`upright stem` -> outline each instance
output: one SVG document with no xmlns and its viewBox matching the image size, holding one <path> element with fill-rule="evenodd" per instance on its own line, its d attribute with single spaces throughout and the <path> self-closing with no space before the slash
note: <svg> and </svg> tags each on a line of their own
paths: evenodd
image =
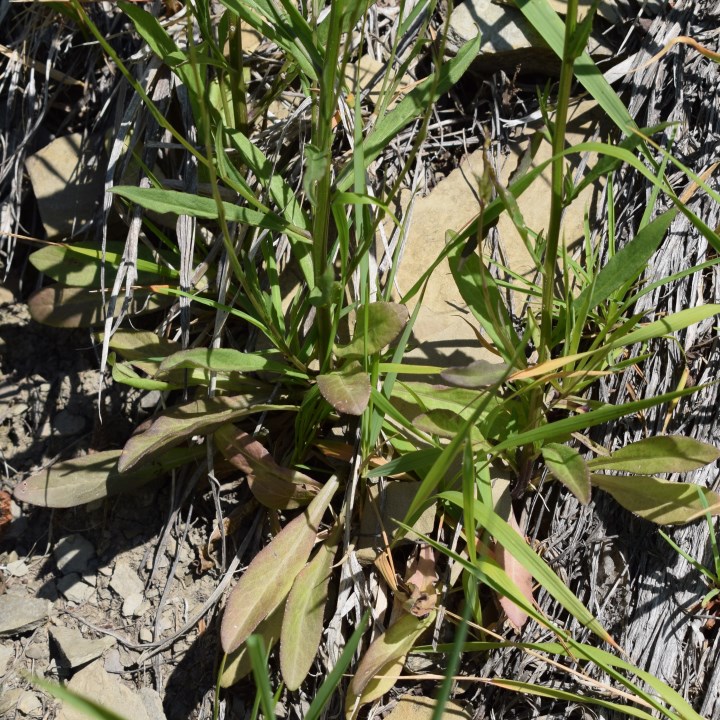
<svg viewBox="0 0 720 720">
<path fill-rule="evenodd" d="M 314 277 L 316 287 L 322 284 L 328 261 L 329 235 L 331 204 L 331 153 L 333 138 L 333 130 L 332 123 L 337 103 L 337 75 L 341 36 L 342 7 L 344 3 L 332 2 L 325 56 L 326 60 L 319 77 L 319 94 L 313 143 L 323 164 L 323 170 L 315 187 L 312 252 Z M 333 342 L 332 333 L 331 308 L 324 302 L 317 307 L 318 357 L 321 371 L 325 370 L 329 361 Z"/>
<path fill-rule="evenodd" d="M 541 346 L 538 350 L 540 363 L 549 359 L 551 349 L 553 306 L 560 229 L 564 200 L 564 182 L 565 162 L 561 154 L 565 147 L 565 138 L 575 56 L 573 44 L 577 23 L 578 0 L 568 0 L 564 41 L 564 46 L 552 143 L 552 149 L 555 159 L 552 164 L 550 217 L 544 258 L 542 304 L 541 311 Z"/>
</svg>

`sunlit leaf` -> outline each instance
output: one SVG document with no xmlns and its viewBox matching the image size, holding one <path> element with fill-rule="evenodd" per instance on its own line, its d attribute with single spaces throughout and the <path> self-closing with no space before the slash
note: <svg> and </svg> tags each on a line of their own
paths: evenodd
<svg viewBox="0 0 720 720">
<path fill-rule="evenodd" d="M 569 446 L 553 443 L 548 443 L 542 447 L 542 454 L 546 465 L 551 474 L 571 491 L 584 506 L 589 503 L 591 490 L 589 469 L 587 464 L 577 451 Z"/>
<path fill-rule="evenodd" d="M 404 659 L 424 630 L 433 624 L 436 612 L 432 610 L 425 618 L 419 618 L 411 614 L 404 614 L 370 645 L 360 661 L 348 690 L 346 709 L 351 709 L 359 698 L 360 703 L 369 702 L 377 695 L 378 687 L 373 687 L 372 682 L 379 674 L 390 675 L 392 680 L 387 687 L 388 679 L 377 678 L 384 692 L 395 684 L 395 678 L 401 669 Z"/>
<path fill-rule="evenodd" d="M 591 478 L 592 484 L 609 493 L 621 505 L 644 519 L 660 524 L 685 524 L 705 515 L 706 506 L 711 515 L 720 515 L 720 495 L 701 487 L 700 492 L 704 495 L 707 505 L 703 504 L 698 495 L 698 486 L 691 483 L 674 482 L 647 475 L 608 475 L 592 473 Z"/>
<path fill-rule="evenodd" d="M 321 488 L 322 485 L 304 473 L 279 465 L 261 443 L 233 425 L 229 423 L 223 425 L 215 431 L 214 438 L 216 447 L 231 464 L 245 473 L 252 493 L 261 504 L 274 509 L 294 509 L 309 503 Z"/>
<path fill-rule="evenodd" d="M 221 687 L 226 688 L 232 686 L 252 672 L 252 666 L 246 643 L 243 643 L 240 647 L 228 655 L 221 675 L 218 682 Z M 280 604 L 272 614 L 259 623 L 254 633 L 260 635 L 263 639 L 265 647 L 269 651 L 276 645 L 280 638 L 284 611 L 284 604 Z"/>
<path fill-rule="evenodd" d="M 347 346 L 335 346 L 335 354 L 341 358 L 355 357 L 360 358 L 377 353 L 396 339 L 407 324 L 409 317 L 408 309 L 402 304 L 384 302 L 375 302 L 358 308 L 353 340 Z"/>
<path fill-rule="evenodd" d="M 441 372 L 442 379 L 450 385 L 466 388 L 486 388 L 502 381 L 508 374 L 509 366 L 502 362 L 491 362 L 481 359 L 463 367 L 455 367 L 446 369 Z"/>
<path fill-rule="evenodd" d="M 329 404 L 342 414 L 361 415 L 367 407 L 371 390 L 370 381 L 368 375 L 362 368 L 358 362 L 354 361 L 340 371 L 317 376 L 317 383 L 321 394 Z"/>
<path fill-rule="evenodd" d="M 653 436 L 625 446 L 607 456 L 596 457 L 587 463 L 592 470 L 609 470 L 640 473 L 645 474 L 686 472 L 698 469 L 717 460 L 720 456 L 720 449 L 714 446 L 689 437 L 677 436 Z"/>
<path fill-rule="evenodd" d="M 272 541 L 255 556 L 228 599 L 221 625 L 220 636 L 223 649 L 228 654 L 237 649 L 255 629 L 261 621 L 274 611 L 287 596 L 297 575 L 305 565 L 313 547 L 322 517 L 339 485 L 337 478 L 331 478 L 301 515 L 293 520 L 275 536 Z"/>
<path fill-rule="evenodd" d="M 268 395 L 222 396 L 210 399 L 206 398 L 192 401 L 165 411 L 154 420 L 148 429 L 132 436 L 123 449 L 118 465 L 120 472 L 126 472 L 180 444 L 194 435 L 199 433 L 210 434 L 223 424 L 245 416 L 269 410 L 292 410 L 292 406 L 273 405 L 267 404 Z"/>
<path fill-rule="evenodd" d="M 298 374 L 280 360 L 280 356 L 272 358 L 260 353 L 248 353 L 229 348 L 197 348 L 177 352 L 164 360 L 160 365 L 159 373 L 165 373 L 179 368 L 198 369 L 203 369 L 216 372 L 228 373 L 232 372 L 247 373 L 265 371 L 285 374 Z"/>
<path fill-rule="evenodd" d="M 73 507 L 106 497 L 135 489 L 152 481 L 170 470 L 204 454 L 204 448 L 177 449 L 164 455 L 161 462 L 154 462 L 134 472 L 120 474 L 117 467 L 121 451 L 113 450 L 94 453 L 73 459 L 60 461 L 35 473 L 17 484 L 14 490 L 15 498 L 20 501 L 45 507 L 62 508 Z"/>
<path fill-rule="evenodd" d="M 287 600 L 283 623 L 280 653 L 280 664 L 283 678 L 288 689 L 292 691 L 298 689 L 307 675 L 311 667 L 320 643 L 323 629 L 323 618 L 328 596 L 329 583 L 332 575 L 333 562 L 339 543 L 341 526 L 337 525 L 334 533 L 319 549 L 313 558 L 300 572 L 295 580 Z"/>
</svg>

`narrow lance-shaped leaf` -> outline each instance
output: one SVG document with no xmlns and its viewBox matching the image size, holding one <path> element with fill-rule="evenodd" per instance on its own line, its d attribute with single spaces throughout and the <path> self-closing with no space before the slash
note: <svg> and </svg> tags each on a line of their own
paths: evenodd
<svg viewBox="0 0 720 720">
<path fill-rule="evenodd" d="M 230 687 L 251 673 L 252 667 L 247 647 L 244 643 L 232 653 L 227 656 L 223 670 L 218 682 L 221 688 Z M 282 603 L 274 612 L 257 626 L 255 633 L 262 636 L 265 646 L 269 652 L 280 639 L 284 611 L 284 607 Z"/>
<path fill-rule="evenodd" d="M 594 458 L 587 463 L 592 470 L 609 470 L 640 473 L 645 474 L 686 472 L 698 469 L 717 460 L 720 456 L 720 449 L 714 446 L 689 437 L 679 436 L 654 436 L 625 446 L 607 456 Z"/>
<path fill-rule="evenodd" d="M 318 650 L 323 630 L 323 618 L 328 596 L 329 583 L 332 575 L 332 567 L 339 543 L 341 525 L 337 523 L 332 534 L 320 548 L 314 557 L 297 576 L 288 597 L 283 621 L 280 654 L 280 664 L 283 678 L 288 689 L 292 691 L 298 689 L 307 675 Z"/>
<path fill-rule="evenodd" d="M 348 345 L 335 347 L 335 354 L 341 358 L 356 357 L 360 358 L 377 353 L 396 339 L 407 324 L 409 317 L 408 309 L 402 304 L 384 302 L 377 302 L 362 306 L 358 310 L 353 339 Z"/>
<path fill-rule="evenodd" d="M 261 621 L 274 611 L 287 596 L 297 575 L 305 565 L 313 547 L 322 517 L 339 485 L 338 480 L 333 477 L 324 486 L 303 513 L 292 521 L 254 558 L 229 597 L 222 621 L 220 634 L 223 650 L 229 654 L 239 647 L 255 629 Z"/>
<path fill-rule="evenodd" d="M 704 516 L 706 509 L 712 515 L 720 515 L 720 495 L 691 483 L 673 482 L 655 477 L 643 475 L 615 475 L 591 474 L 592 484 L 609 493 L 622 506 L 641 517 L 658 524 L 685 524 Z M 703 504 L 698 495 L 698 489 L 704 495 L 707 505 Z"/>
<path fill-rule="evenodd" d="M 424 630 L 433 624 L 436 613 L 433 609 L 427 616 L 420 618 L 410 614 L 403 615 L 372 643 L 361 659 L 350 685 L 346 702 L 346 710 L 351 711 L 356 704 L 371 701 L 376 695 L 372 683 L 375 678 L 389 669 L 396 667 L 399 662 L 404 659 Z M 378 682 L 382 682 L 384 690 L 387 686 L 387 678 L 377 678 Z M 396 678 L 391 678 L 388 689 L 394 685 Z"/>
<path fill-rule="evenodd" d="M 160 374 L 182 368 L 197 369 L 204 369 L 216 372 L 227 373 L 233 372 L 244 373 L 258 372 L 263 371 L 297 375 L 299 374 L 280 360 L 279 356 L 275 358 L 271 358 L 259 353 L 247 353 L 229 348 L 208 349 L 204 347 L 176 352 L 161 363 L 158 372 Z"/>
<path fill-rule="evenodd" d="M 495 363 L 480 359 L 462 367 L 454 367 L 443 370 L 440 374 L 443 380 L 451 385 L 466 388 L 484 388 L 489 387 L 503 380 L 508 374 L 510 366 L 503 362 Z"/>
<path fill-rule="evenodd" d="M 532 575 L 542 585 L 544 589 L 579 621 L 604 641 L 615 644 L 611 637 L 594 616 L 566 586 L 547 564 L 539 557 L 517 533 L 490 508 L 480 503 L 475 503 L 473 510 L 476 521 L 482 526 L 512 554 Z M 446 500 L 460 508 L 464 507 L 462 493 L 455 491 L 440 492 L 438 498 Z"/>
<path fill-rule="evenodd" d="M 361 415 L 367 407 L 371 391 L 370 381 L 368 375 L 356 360 L 342 370 L 317 376 L 318 387 L 323 398 L 339 412 L 343 414 L 356 415 Z"/>
<path fill-rule="evenodd" d="M 120 450 L 104 451 L 58 462 L 33 474 L 15 487 L 14 495 L 17 500 L 44 507 L 63 508 L 73 507 L 106 497 L 135 489 L 148 483 L 170 470 L 205 454 L 204 447 L 172 450 L 159 461 L 150 464 L 135 472 L 119 474 L 117 467 Z"/>
<path fill-rule="evenodd" d="M 315 497 L 322 486 L 309 476 L 296 470 L 280 466 L 262 444 L 229 422 L 217 429 L 214 436 L 216 446 L 227 460 L 235 467 L 247 474 L 247 478 L 251 491 L 257 500 L 267 507 L 275 509 L 293 509 L 306 505 Z"/>
<path fill-rule="evenodd" d="M 233 397 L 223 396 L 211 399 L 204 398 L 180 405 L 165 412 L 155 419 L 146 431 L 132 436 L 124 447 L 118 465 L 120 472 L 126 472 L 178 445 L 193 435 L 200 433 L 210 434 L 223 424 L 244 416 L 269 410 L 292 410 L 292 406 L 264 404 L 267 396 L 242 395 Z"/>
<path fill-rule="evenodd" d="M 554 443 L 548 443 L 542 447 L 542 455 L 549 472 L 569 489 L 582 504 L 587 505 L 590 500 L 591 489 L 589 468 L 585 461 L 576 450 L 568 446 Z"/>
</svg>

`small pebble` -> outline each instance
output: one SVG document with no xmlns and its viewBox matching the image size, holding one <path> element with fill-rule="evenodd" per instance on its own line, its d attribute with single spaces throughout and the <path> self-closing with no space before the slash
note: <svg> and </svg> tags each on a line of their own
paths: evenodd
<svg viewBox="0 0 720 720">
<path fill-rule="evenodd" d="M 139 637 L 140 641 L 148 643 L 153 641 L 153 634 L 151 630 L 147 627 L 143 627 L 139 633 Z"/>
</svg>

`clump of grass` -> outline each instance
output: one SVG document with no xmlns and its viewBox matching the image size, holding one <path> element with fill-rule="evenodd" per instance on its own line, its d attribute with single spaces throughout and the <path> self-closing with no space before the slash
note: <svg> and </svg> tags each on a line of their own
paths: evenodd
<svg viewBox="0 0 720 720">
<path fill-rule="evenodd" d="M 429 44 L 425 34 L 436 6 L 422 2 L 409 11 L 402 2 L 380 96 L 373 109 L 363 102 L 363 89 L 344 80 L 365 39 L 369 6 L 356 1 L 315 4 L 303 15 L 292 2 L 223 0 L 223 13 L 215 19 L 204 3 L 187 3 L 180 31 L 173 34 L 136 4 L 120 3 L 135 29 L 176 80 L 182 126 L 132 74 L 77 2 L 72 4 L 79 26 L 94 36 L 122 72 L 169 144 L 167 154 L 138 157 L 140 185 L 115 185 L 110 191 L 130 219 L 130 239 L 123 247 L 76 244 L 40 250 L 32 261 L 62 286 L 71 268 L 81 280 L 72 298 L 81 309 L 93 304 L 105 282 L 113 290 L 101 344 L 116 381 L 165 394 L 168 406 L 120 449 L 60 464 L 27 480 L 16 493 L 21 499 L 64 507 L 96 499 L 129 484 L 139 485 L 171 470 L 205 462 L 211 478 L 245 476 L 250 494 L 269 512 L 274 538 L 251 561 L 226 603 L 220 636 L 223 659 L 217 687 L 229 687 L 252 672 L 258 692 L 255 712 L 272 718 L 277 700 L 299 689 L 314 697 L 309 716 L 316 717 L 337 687 L 351 718 L 394 686 L 408 655 L 434 625 L 438 634 L 451 616 L 457 624 L 454 644 L 435 646 L 448 662 L 435 717 L 449 696 L 462 654 L 516 646 L 577 677 L 577 662 L 590 689 L 559 690 L 509 677 L 491 681 L 509 690 L 564 701 L 591 704 L 640 717 L 699 718 L 690 705 L 667 685 L 621 658 L 616 642 L 519 533 L 511 501 L 537 488 L 544 473 L 587 504 L 595 487 L 640 516 L 661 524 L 685 523 L 720 511 L 720 496 L 688 483 L 670 482 L 657 475 L 694 470 L 718 459 L 718 449 L 690 438 L 659 436 L 590 456 L 570 441 L 592 428 L 696 392 L 693 387 L 612 406 L 590 394 L 598 378 L 644 360 L 651 344 L 718 313 L 718 305 L 697 306 L 647 323 L 634 304 L 650 287 L 641 283 L 642 272 L 679 211 L 718 249 L 720 240 L 674 191 L 664 175 L 669 153 L 658 163 L 651 154 L 651 130 L 640 131 L 584 50 L 593 15 L 577 23 L 577 0 L 570 0 L 565 25 L 543 1 L 521 3 L 522 10 L 562 59 L 557 94 L 543 101 L 554 157 L 503 188 L 490 172 L 479 180 L 486 201 L 475 223 L 456 237 L 399 303 L 392 296 L 397 257 L 387 278 L 377 278 L 374 250 L 378 226 L 390 213 L 426 132 L 433 104 L 459 80 L 478 51 L 479 40 L 469 42 L 450 62 L 443 59 L 443 43 Z M 337 585 L 345 602 L 358 575 L 353 538 L 369 484 L 399 475 L 417 479 L 416 495 L 374 562 L 394 597 L 393 611 L 366 640 L 357 630 L 321 684 L 307 678 L 323 636 L 325 611 Z M 654 217 L 650 209 L 636 236 L 600 268 L 589 238 L 583 263 L 562 246 L 562 212 L 587 184 L 627 165 L 642 173 L 674 207 Z M 484 343 L 498 358 L 461 368 L 417 367 L 404 362 L 414 319 L 406 307 L 444 257 L 449 260 L 454 281 L 472 313 Z M 517 286 L 542 300 L 517 319 L 504 302 L 500 282 L 485 254 L 483 230 L 506 211 L 527 241 L 540 282 Z M 581 82 L 619 129 L 618 141 L 567 146 L 565 132 L 569 98 L 575 79 Z M 515 200 L 535 183 L 548 163 L 553 172 L 547 233 L 529 232 Z M 368 169 L 409 122 L 419 123 L 416 138 L 391 187 L 370 183 Z M 533 581 L 613 652 L 580 641 L 544 615 L 534 602 Z M 151 332 L 119 329 L 131 302 L 147 298 L 172 312 Z M 530 619 L 557 639 L 530 645 L 493 632 L 505 616 L 519 629 Z M 243 49 L 245 27 L 265 37 L 267 78 L 260 76 Z M 399 79 L 422 54 L 432 61 L 432 71 L 397 99 Z M 597 152 L 602 160 L 578 182 L 565 173 L 568 155 Z M 404 577 L 396 571 L 405 535 L 424 542 Z M 69 305 L 57 287 L 31 303 L 56 315 Z M 274 690 L 266 653 L 278 642 L 283 685 Z M 439 520 L 432 533 L 421 534 L 414 523 L 432 505 Z M 270 123 L 282 97 L 293 108 L 280 133 Z M 594 666 L 613 680 L 612 688 L 593 684 L 584 670 Z M 161 175 L 163 165 L 182 168 L 182 190 Z M 342 646 L 344 609 L 338 604 L 332 640 Z M 681 168 L 701 190 L 718 199 L 703 180 Z M 94 274 L 101 260 L 109 276 Z"/>
</svg>

